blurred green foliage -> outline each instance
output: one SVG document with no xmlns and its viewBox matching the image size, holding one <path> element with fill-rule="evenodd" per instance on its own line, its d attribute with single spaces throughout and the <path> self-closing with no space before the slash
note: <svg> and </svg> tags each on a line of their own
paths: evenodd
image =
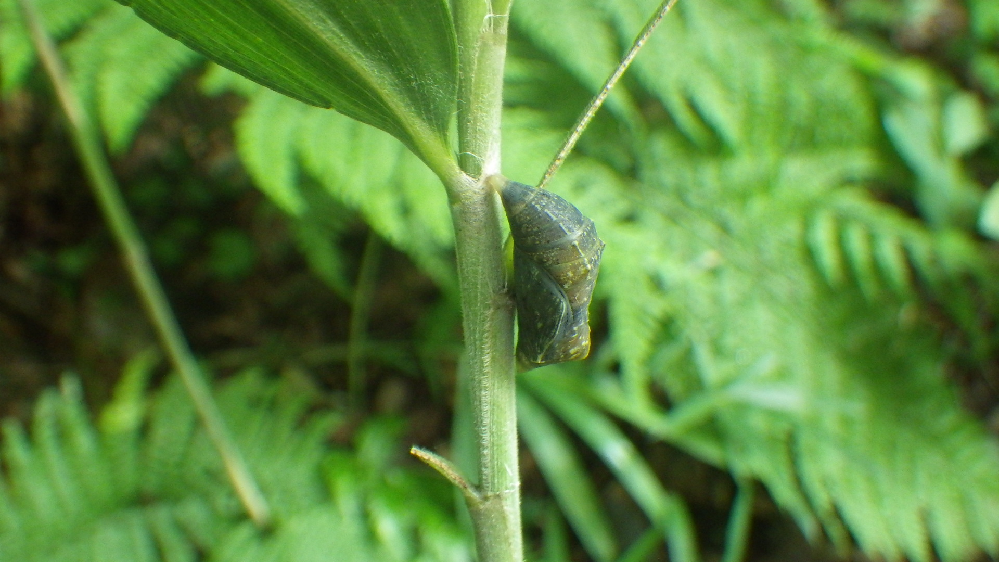
<svg viewBox="0 0 999 562">
<path fill-rule="evenodd" d="M 954 2 L 859 0 L 849 2 L 681 0 L 551 186 L 594 220 L 607 245 L 595 309 L 595 354 L 587 363 L 547 367 L 524 377 L 521 414 L 524 436 L 570 527 L 594 560 L 613 560 L 630 546 L 618 543 L 576 446 L 591 447 L 642 509 L 651 530 L 632 554 L 658 536 L 678 561 L 698 558 L 689 511 L 621 429 L 622 423 L 729 472 L 737 481 L 758 480 L 809 537 L 890 559 L 965 561 L 978 552 L 999 553 L 999 447 L 980 421 L 962 409 L 946 374 L 959 366 L 975 375 L 996 362 L 999 273 L 996 246 L 996 193 L 987 191 L 999 175 L 999 4 L 991 0 Z M 427 310 L 427 319 L 454 318 L 457 299 L 447 202 L 433 174 L 395 138 L 330 111 L 305 106 L 215 67 L 202 80 L 206 93 L 237 93 L 248 101 L 235 126 L 238 155 L 260 189 L 287 215 L 313 270 L 343 295 L 352 290 L 342 252 L 344 225 L 356 215 L 427 274 L 444 291 L 447 310 Z M 547 2 L 519 0 L 513 12 L 504 122 L 504 174 L 523 182 L 540 176 L 568 128 L 656 4 L 653 0 Z M 150 106 L 198 57 L 138 22 L 130 11 L 108 1 L 39 0 L 54 33 L 63 39 L 79 88 L 103 125 L 111 149 L 125 150 Z M 8 0 L 1 0 L 0 62 L 6 91 L 23 85 L 32 61 Z M 254 253 L 240 236 L 218 232 L 209 255 L 216 274 L 237 280 Z M 340 494 L 365 476 L 348 471 L 330 497 L 343 508 Z M 551 559 L 559 559 L 559 516 L 547 526 Z M 383 515 L 405 510 L 387 498 L 367 506 Z"/>
<path fill-rule="evenodd" d="M 225 476 L 224 469 L 178 379 L 171 376 L 158 393 L 145 389 L 158 360 L 154 354 L 144 353 L 127 365 L 112 401 L 104 407 L 95 428 L 82 402 L 78 381 L 70 376 L 39 400 L 31 426 L 31 437 L 14 421 L 4 424 L 2 458 L 7 469 L 0 491 L 0 558 L 7 560 L 169 561 L 220 560 L 343 560 L 358 561 L 471 560 L 468 543 L 449 508 L 451 489 L 428 469 L 399 467 L 401 425 L 398 419 L 371 417 L 357 432 L 351 448 L 329 446 L 329 433 L 343 422 L 328 413 L 315 413 L 317 394 L 300 385 L 250 370 L 231 378 L 216 392 L 219 406 L 276 513 L 272 529 L 256 529 L 243 512 Z"/>
</svg>

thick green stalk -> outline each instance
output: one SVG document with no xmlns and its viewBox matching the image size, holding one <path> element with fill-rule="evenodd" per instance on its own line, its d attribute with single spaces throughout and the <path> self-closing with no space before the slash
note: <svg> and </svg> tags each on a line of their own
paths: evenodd
<svg viewBox="0 0 999 562">
<path fill-rule="evenodd" d="M 523 558 L 520 513 L 520 494 L 515 389 L 516 378 L 513 333 L 513 304 L 506 287 L 500 203 L 497 194 L 487 186 L 486 177 L 500 172 L 500 126 L 503 72 L 506 50 L 509 1 L 458 0 L 454 8 L 460 51 L 460 71 L 458 127 L 461 166 L 467 177 L 463 185 L 449 184 L 463 314 L 466 350 L 469 367 L 467 386 L 471 400 L 477 447 L 476 495 L 467 495 L 475 531 L 480 562 L 521 562 Z"/>
<path fill-rule="evenodd" d="M 64 68 L 53 43 L 41 24 L 38 16 L 29 0 L 19 1 L 40 59 L 53 85 L 59 102 L 67 118 L 72 141 L 82 163 L 95 196 L 122 254 L 139 296 L 175 368 L 180 375 L 213 444 L 221 455 L 229 478 L 251 518 L 261 527 L 270 522 L 269 508 L 238 449 L 229 434 L 209 388 L 169 306 L 168 301 L 152 267 L 148 254 L 137 228 L 131 218 L 102 148 L 100 137 L 72 90 Z"/>
</svg>

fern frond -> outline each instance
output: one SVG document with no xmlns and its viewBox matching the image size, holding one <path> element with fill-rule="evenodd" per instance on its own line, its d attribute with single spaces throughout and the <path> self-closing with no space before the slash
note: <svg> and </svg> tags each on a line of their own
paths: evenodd
<svg viewBox="0 0 999 562">
<path fill-rule="evenodd" d="M 180 74 L 202 59 L 198 54 L 137 18 L 131 10 L 114 2 L 108 2 L 108 6 L 97 16 L 88 21 L 88 25 L 66 48 L 66 55 L 72 67 L 74 83 L 82 98 L 88 102 L 99 121 L 112 152 L 121 152 L 128 148 L 136 132 L 156 100 L 171 88 Z"/>
<path fill-rule="evenodd" d="M 65 54 L 72 72 L 74 85 L 78 94 L 99 122 L 112 151 L 120 152 L 126 149 L 155 101 L 171 87 L 180 74 L 200 60 L 199 55 L 140 20 L 132 11 L 111 0 L 85 0 L 78 2 L 39 2 L 38 9 L 54 37 L 65 38 L 79 29 L 65 47 Z M 0 26 L 0 63 L 6 89 L 20 84 L 33 60 L 30 43 L 16 9 L 16 2 L 4 0 L 0 5 L 0 15 L 9 25 Z"/>
<path fill-rule="evenodd" d="M 454 269 L 450 256 L 453 240 L 445 194 L 433 173 L 400 143 L 388 135 L 328 110 L 312 108 L 261 88 L 252 97 L 250 106 L 237 125 L 239 149 L 256 180 L 286 210 L 302 214 L 307 208 L 307 196 L 295 178 L 297 172 L 310 177 L 322 187 L 327 196 L 360 214 L 379 235 L 414 259 L 421 268 L 443 287 L 454 287 Z"/>
<path fill-rule="evenodd" d="M 633 143 L 641 184 L 598 178 L 607 165 L 572 157 L 552 186 L 584 205 L 601 193 L 618 205 L 585 207 L 608 245 L 598 295 L 608 300 L 611 346 L 597 348 L 597 358 L 616 357 L 622 366 L 622 382 L 600 371 L 608 363 L 597 360 L 590 388 L 575 383 L 573 389 L 644 429 L 738 475 L 758 478 L 811 538 L 825 535 L 842 546 L 854 542 L 870 554 L 891 558 L 963 560 L 977 551 L 999 549 L 994 513 L 999 504 L 997 444 L 958 404 L 943 375 L 947 354 L 926 314 L 924 284 L 936 298 L 974 303 L 976 292 L 991 293 L 995 277 L 982 248 L 965 231 L 938 232 L 859 191 L 857 184 L 886 181 L 897 158 L 880 127 L 880 95 L 829 35 L 826 19 L 816 16 L 813 29 L 780 18 L 763 2 L 727 3 L 684 4 L 637 61 L 639 82 L 662 103 L 671 120 L 648 137 L 622 135 L 618 143 Z M 645 14 L 630 2 L 606 4 L 622 28 L 637 28 Z M 508 142 L 531 142 L 549 136 L 542 120 L 524 120 L 525 128 L 510 128 Z M 669 411 L 649 398 L 649 388 L 663 386 L 673 407 Z M 534 167 L 532 157 L 508 150 L 506 165 Z"/>
<path fill-rule="evenodd" d="M 523 2 L 511 14 L 513 25 L 528 36 L 533 45 L 547 52 L 577 79 L 591 96 L 600 91 L 606 79 L 615 69 L 627 43 L 620 42 L 599 9 L 587 0 L 573 0 L 556 3 L 538 2 Z M 618 87 L 607 101 L 608 109 L 632 127 L 641 122 L 634 101 L 624 87 Z"/>
<path fill-rule="evenodd" d="M 4 94 L 22 85 L 34 60 L 34 51 L 15 0 L 0 0 L 0 85 Z M 47 31 L 55 38 L 65 38 L 96 13 L 110 5 L 109 0 L 83 0 L 68 2 L 57 0 L 40 0 L 35 4 L 38 11 L 43 14 Z"/>
<path fill-rule="evenodd" d="M 253 370 L 231 379 L 217 394 L 219 406 L 275 510 L 275 529 L 258 531 L 243 513 L 223 474 L 223 466 L 200 425 L 179 380 L 171 377 L 164 389 L 151 398 L 141 392 L 154 361 L 146 355 L 135 360 L 100 430 L 89 421 L 76 380 L 65 378 L 60 392 L 46 392 L 36 408 L 30 437 L 16 422 L 4 423 L 2 460 L 6 470 L 0 481 L 0 558 L 7 560 L 147 560 L 151 561 L 214 560 L 327 560 L 334 551 L 340 560 L 392 560 L 384 554 L 403 544 L 416 560 L 431 549 L 449 545 L 452 555 L 439 560 L 468 561 L 467 541 L 441 506 L 449 503 L 446 485 L 415 482 L 405 469 L 394 481 L 358 465 L 360 460 L 343 452 L 331 463 L 326 439 L 334 420 L 331 416 L 311 413 L 315 401 L 296 388 L 270 380 Z M 412 512 L 372 514 L 365 498 L 384 493 L 388 485 L 412 500 Z M 329 469 L 350 470 L 370 475 L 365 486 L 337 486 L 333 503 L 324 476 L 324 462 Z M 415 516 L 437 517 L 438 533 L 414 538 Z M 375 522 L 404 529 L 404 535 L 381 537 L 371 531 Z M 358 518 L 340 509 L 347 501 L 363 507 Z M 149 401 L 140 418 L 121 414 Z"/>
<path fill-rule="evenodd" d="M 934 232 L 918 221 L 906 216 L 895 208 L 873 201 L 858 189 L 843 189 L 818 205 L 816 211 L 808 218 L 807 233 L 810 249 L 822 275 L 831 286 L 838 287 L 846 280 L 854 277 L 865 293 L 871 296 L 883 285 L 902 296 L 911 295 L 916 288 L 915 282 L 921 281 L 941 298 L 946 298 L 948 289 L 968 279 L 973 279 L 982 287 L 994 287 L 996 273 L 982 257 L 982 252 L 974 240 L 959 231 Z"/>
<path fill-rule="evenodd" d="M 242 160 L 260 188 L 279 208 L 293 215 L 300 215 L 306 210 L 306 202 L 298 187 L 299 173 L 295 144 L 303 114 L 308 108 L 303 104 L 288 103 L 285 97 L 258 88 L 255 103 L 251 104 L 243 114 L 236 126 L 236 133 Z"/>
<path fill-rule="evenodd" d="M 608 310 L 607 342 L 596 342 L 590 374 L 561 389 L 572 404 L 596 404 L 650 433 L 742 477 L 758 479 L 811 538 L 826 535 L 839 545 L 854 543 L 873 556 L 954 561 L 999 549 L 999 458 L 995 439 L 961 410 L 944 376 L 951 355 L 925 311 L 942 300 L 963 330 L 986 342 L 995 336 L 974 324 L 995 294 L 995 267 L 962 222 L 977 209 L 978 188 L 964 169 L 966 150 L 988 139 L 982 126 L 948 134 L 947 99 L 964 96 L 948 78 L 840 35 L 822 2 L 784 2 L 795 19 L 776 12 L 771 2 L 682 1 L 637 61 L 629 92 L 646 123 L 633 123 L 630 98 L 599 125 L 607 138 L 581 145 L 584 156 L 572 156 L 551 186 L 592 217 L 608 246 L 596 304 Z M 80 529 L 98 529 L 120 551 L 142 557 L 152 545 L 183 560 L 208 551 L 217 559 L 251 560 L 336 550 L 323 526 L 342 526 L 344 541 L 368 557 L 403 558 L 425 550 L 371 545 L 370 520 L 412 529 L 384 497 L 364 508 L 366 497 L 348 494 L 372 466 L 360 468 L 341 455 L 326 475 L 337 490 L 335 512 L 315 504 L 325 491 L 313 482 L 289 489 L 279 468 L 300 454 L 315 463 L 313 430 L 291 429 L 304 415 L 265 384 L 245 382 L 231 388 L 234 423 L 266 485 L 288 504 L 287 525 L 269 542 L 247 524 L 219 483 L 219 470 L 180 390 L 169 390 L 153 401 L 146 426 L 93 430 L 78 413 L 55 416 L 62 399 L 50 398 L 31 438 L 12 425 L 3 441 L 10 478 L 0 480 L 0 534 L 0 558 L 29 559 L 97 547 Z M 235 79 L 231 88 L 251 99 L 238 131 L 239 152 L 262 189 L 316 242 L 359 214 L 385 239 L 407 253 L 444 288 L 454 284 L 448 207 L 437 180 L 395 140 L 332 112 L 310 109 Z M 545 81 L 519 92 L 546 92 L 551 100 L 581 97 L 619 45 L 629 43 L 655 1 L 611 2 L 577 0 L 551 25 L 531 5 L 515 18 L 514 52 L 552 60 L 512 59 L 517 80 Z M 557 119 L 521 107 L 509 109 L 504 124 L 504 174 L 516 178 L 538 178 L 566 131 L 556 128 Z M 78 40 L 77 72 L 99 106 L 103 80 L 97 44 L 131 25 L 105 15 Z M 889 186 L 932 220 L 960 228 L 938 231 L 863 192 L 864 185 Z M 148 101 L 186 59 L 174 52 L 134 97 Z M 973 2 L 977 40 L 994 35 L 991 3 Z M 62 37 L 93 12 L 90 2 L 50 2 L 72 12 Z M 586 410 L 605 432 L 583 436 L 594 446 L 619 440 L 602 413 Z M 996 66 L 992 50 L 977 51 L 975 73 L 987 86 Z M 0 49 L 6 72 L 23 80 L 26 54 Z M 135 126 L 137 111 L 106 124 L 120 140 Z M 343 276 L 329 247 L 316 243 L 316 255 L 325 255 L 329 279 Z M 53 530 L 67 531 L 66 550 L 52 551 Z M 641 476 L 658 498 L 667 496 L 643 466 Z M 122 97 L 130 93 L 118 74 L 105 79 Z M 669 409 L 651 398 L 661 388 L 669 396 Z M 267 465 L 270 447 L 284 460 Z M 579 48 L 580 33 L 599 38 Z M 624 385 L 608 371 L 619 363 Z M 12 36 L 3 25 L 0 46 Z M 313 229 L 322 219 L 335 227 Z M 902 162 L 913 174 L 897 174 Z M 572 427 L 583 434 L 586 419 Z"/>
</svg>

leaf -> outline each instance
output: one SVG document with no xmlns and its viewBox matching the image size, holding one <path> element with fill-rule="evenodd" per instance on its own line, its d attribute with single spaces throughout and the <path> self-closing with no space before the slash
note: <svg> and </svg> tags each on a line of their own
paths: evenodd
<svg viewBox="0 0 999 562">
<path fill-rule="evenodd" d="M 635 76 L 656 100 L 635 100 L 665 112 L 663 120 L 649 119 L 647 137 L 623 129 L 604 141 L 630 147 L 637 179 L 604 154 L 573 155 L 551 185 L 587 212 L 608 244 L 597 290 L 597 310 L 606 298 L 609 339 L 595 344 L 594 357 L 565 383 L 558 368 L 521 380 L 590 445 L 610 436 L 593 428 L 593 405 L 742 479 L 757 479 L 811 540 L 859 547 L 874 557 L 959 561 L 999 550 L 997 443 L 973 417 L 963 411 L 944 373 L 976 352 L 950 345 L 938 334 L 941 303 L 961 335 L 994 342 L 994 329 L 973 326 L 995 316 L 996 273 L 994 261 L 968 228 L 933 229 L 912 211 L 927 185 L 944 196 L 970 185 L 963 161 L 945 153 L 940 93 L 953 90 L 933 69 L 875 54 L 825 24 L 822 17 L 793 21 L 762 0 L 738 3 L 704 0 L 679 6 L 637 60 Z M 554 134 L 543 119 L 522 119 L 519 107 L 505 121 L 504 166 L 516 170 L 537 170 L 541 143 Z M 622 42 L 641 25 L 647 2 L 600 3 L 620 21 Z M 957 127 L 954 147 L 976 137 Z M 632 487 L 636 502 L 647 501 L 648 490 Z M 983 345 L 982 357 L 994 357 L 995 343 Z M 967 124 L 959 107 L 954 110 L 956 125 Z M 592 172 L 607 169 L 612 180 Z"/>
<path fill-rule="evenodd" d="M 946 153 L 955 156 L 962 156 L 975 149 L 987 140 L 989 134 L 988 127 L 988 120 L 983 105 L 976 95 L 968 92 L 959 92 L 948 97 L 943 106 L 942 115 L 942 132 Z"/>
<path fill-rule="evenodd" d="M 330 107 L 352 118 L 375 126 L 397 137 L 424 159 L 448 152 L 447 135 L 455 100 L 457 75 L 456 40 L 448 2 L 441 0 L 376 0 L 364 2 L 333 2 L 310 0 L 120 0 L 133 7 L 139 16 L 220 64 L 274 90 L 315 106 Z"/>
<path fill-rule="evenodd" d="M 136 132 L 156 100 L 170 88 L 181 73 L 201 60 L 200 56 L 183 45 L 163 35 L 135 16 L 131 10 L 109 2 L 104 10 L 90 20 L 83 30 L 68 43 L 65 49 L 66 57 L 71 66 L 74 85 L 78 93 L 102 127 L 111 151 L 120 153 L 128 148 Z"/>
<path fill-rule="evenodd" d="M 513 24 L 529 35 L 533 43 L 549 52 L 584 85 L 590 95 L 597 95 L 607 78 L 615 69 L 623 53 L 617 53 L 621 48 L 599 11 L 586 0 L 564 0 L 559 2 L 532 1 L 515 3 L 512 12 Z M 619 86 L 608 99 L 607 104 L 609 109 L 631 124 L 637 122 L 637 111 L 632 100 L 623 86 Z M 581 17 L 581 12 L 586 12 L 587 16 Z"/>
<path fill-rule="evenodd" d="M 991 188 L 982 206 L 979 217 L 979 230 L 985 235 L 995 240 L 999 240 L 999 181 L 991 187 Z"/>
<path fill-rule="evenodd" d="M 518 422 L 524 439 L 550 486 L 555 497 L 583 545 L 594 560 L 603 561 L 611 560 L 617 552 L 617 545 L 610 532 L 611 526 L 599 504 L 593 482 L 587 474 L 582 460 L 572 448 L 569 437 L 544 408 L 527 392 L 520 391 L 517 398 Z"/>
<path fill-rule="evenodd" d="M 971 13 L 969 19 L 972 26 L 972 30 L 977 39 L 985 43 L 993 41 L 999 36 L 999 6 L 989 0 L 970 0 L 968 4 Z"/>
<path fill-rule="evenodd" d="M 0 0 L 0 86 L 5 93 L 21 85 L 24 80 L 33 61 L 34 51 L 15 0 Z M 68 2 L 61 0 L 36 0 L 36 6 L 39 12 L 45 14 L 44 21 L 47 31 L 57 38 L 62 38 L 68 35 L 95 13 L 108 5 L 107 0 L 79 0 Z"/>
<path fill-rule="evenodd" d="M 332 415 L 314 411 L 317 397 L 302 392 L 300 387 L 249 370 L 232 377 L 215 393 L 219 408 L 271 505 L 278 524 L 267 530 L 256 529 L 239 508 L 216 450 L 211 446 L 179 379 L 172 375 L 159 392 L 142 394 L 153 356 L 137 355 L 104 418 L 104 428 L 97 428 L 88 418 L 78 381 L 65 378 L 59 392 L 47 390 L 35 408 L 30 436 L 13 420 L 4 421 L 2 461 L 6 469 L 0 478 L 0 559 L 33 562 L 117 561 L 180 562 L 207 560 L 250 562 L 315 562 L 335 560 L 391 560 L 386 555 L 403 543 L 412 555 L 404 560 L 470 560 L 471 541 L 457 527 L 448 485 L 423 467 L 414 472 L 395 466 L 374 472 L 349 451 L 338 451 L 335 462 L 340 470 L 369 475 L 361 487 L 340 487 L 334 497 L 321 476 L 332 454 L 327 441 L 335 420 Z M 378 518 L 370 506 L 387 495 L 403 499 Z M 121 411 L 142 408 L 145 426 L 120 419 Z M 374 524 L 401 524 L 395 536 L 377 535 Z M 352 517 L 341 508 L 346 505 L 362 506 L 361 517 Z M 448 556 L 431 556 L 430 552 L 448 552 Z"/>
<path fill-rule="evenodd" d="M 605 414 L 585 403 L 571 390 L 579 386 L 563 373 L 559 378 L 560 384 L 534 384 L 539 378 L 533 374 L 525 377 L 526 386 L 538 399 L 549 407 L 593 449 L 629 492 L 652 523 L 664 533 L 672 558 L 684 562 L 694 562 L 698 560 L 695 535 L 690 514 L 682 498 L 664 489 L 655 474 L 633 445 Z M 562 371 L 564 366 L 560 365 L 546 370 L 546 377 L 552 377 L 555 370 Z"/>
<path fill-rule="evenodd" d="M 967 178 L 957 157 L 981 143 L 986 132 L 985 119 L 975 97 L 967 93 L 953 95 L 945 101 L 942 95 L 943 86 L 934 81 L 932 70 L 920 65 L 895 63 L 895 75 L 885 74 L 899 92 L 885 104 L 883 121 L 885 130 L 900 156 L 918 177 L 916 200 L 924 217 L 935 226 L 955 226 L 966 227 L 972 225 L 980 200 L 980 188 L 974 181 Z"/>
<path fill-rule="evenodd" d="M 338 207 L 356 210 L 380 236 L 407 254 L 443 288 L 454 286 L 453 237 L 446 195 L 429 169 L 393 138 L 335 113 L 309 107 L 259 87 L 252 96 L 250 105 L 237 124 L 238 148 L 255 180 L 269 196 L 285 210 L 305 218 L 298 227 L 316 229 L 339 218 L 322 214 Z M 298 181 L 301 176 L 308 176 L 308 180 Z"/>
<path fill-rule="evenodd" d="M 302 114 L 310 109 L 301 104 L 290 102 L 281 96 L 263 94 L 243 112 L 236 126 L 236 133 L 239 144 L 241 158 L 260 190 L 285 212 L 294 215 L 301 215 L 306 209 L 306 202 L 298 186 L 298 167 L 295 161 L 295 137 L 298 132 Z"/>
</svg>

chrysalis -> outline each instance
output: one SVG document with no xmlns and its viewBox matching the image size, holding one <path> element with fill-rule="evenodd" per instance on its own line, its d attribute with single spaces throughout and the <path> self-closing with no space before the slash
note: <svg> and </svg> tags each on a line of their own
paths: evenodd
<svg viewBox="0 0 999 562">
<path fill-rule="evenodd" d="M 517 309 L 518 333 L 517 355 L 527 368 L 586 358 L 590 349 L 590 329 L 588 323 L 588 307 L 592 297 L 604 244 L 597 235 L 594 223 L 566 200 L 546 190 L 507 180 L 499 190 L 510 226 L 514 247 L 513 290 Z"/>
<path fill-rule="evenodd" d="M 517 308 L 518 334 L 517 354 L 521 363 L 528 368 L 586 358 L 591 347 L 588 309 L 596 281 L 600 260 L 605 244 L 597 235 L 594 223 L 566 200 L 544 189 L 571 151 L 587 126 L 646 41 L 677 0 L 663 0 L 658 10 L 649 20 L 618 67 L 586 108 L 536 188 L 495 176 L 490 180 L 500 193 L 510 226 L 514 247 L 513 289 Z"/>
</svg>

